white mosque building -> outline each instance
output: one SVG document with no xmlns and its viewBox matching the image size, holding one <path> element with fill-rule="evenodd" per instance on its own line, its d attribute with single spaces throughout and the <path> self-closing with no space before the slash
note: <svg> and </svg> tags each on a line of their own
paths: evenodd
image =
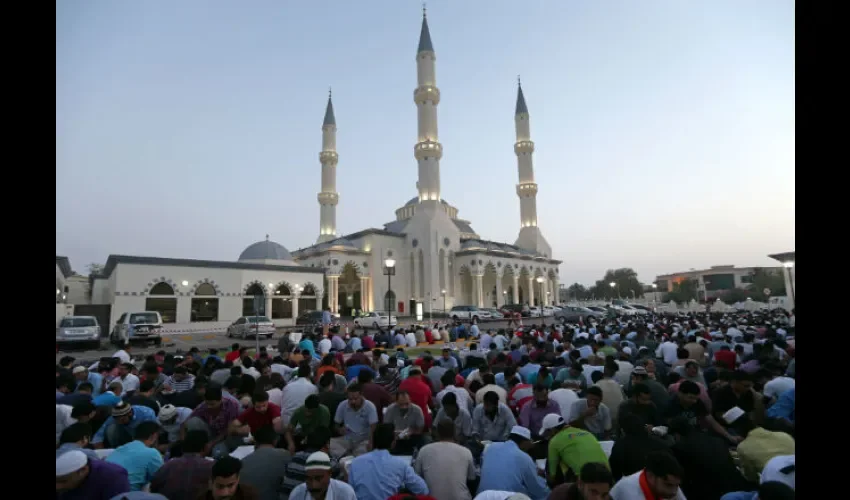
<svg viewBox="0 0 850 500">
<path fill-rule="evenodd" d="M 414 156 L 418 164 L 417 196 L 395 211 L 395 219 L 379 229 L 367 229 L 339 237 L 336 225 L 336 208 L 340 199 L 336 184 L 336 172 L 339 156 L 336 150 L 336 125 L 332 101 L 329 96 L 322 129 L 321 178 L 319 235 L 316 245 L 291 253 L 299 264 L 325 268 L 328 303 L 334 312 L 344 312 L 352 308 L 366 310 L 392 310 L 398 313 L 411 313 L 416 302 L 439 310 L 457 305 L 492 307 L 510 303 L 551 304 L 557 300 L 560 261 L 553 258 L 551 248 L 538 226 L 536 200 L 538 187 L 534 179 L 533 160 L 534 145 L 530 135 L 530 117 L 521 86 L 518 90 L 515 115 L 516 139 L 514 150 L 517 157 L 519 180 L 516 189 L 520 202 L 520 231 L 514 245 L 481 239 L 469 222 L 458 217 L 458 209 L 441 197 L 440 164 L 442 149 L 438 136 L 437 116 L 440 94 L 436 80 L 436 55 L 430 35 L 427 18 L 423 17 L 417 55 L 417 86 L 413 91 L 418 113 L 418 140 L 414 147 Z"/>
<path fill-rule="evenodd" d="M 468 221 L 459 218 L 457 208 L 441 198 L 440 167 L 442 148 L 438 138 L 437 113 L 441 95 L 436 83 L 436 58 L 426 18 L 424 14 L 417 53 L 417 85 L 413 94 L 418 113 L 418 138 L 413 150 L 418 166 L 417 196 L 395 211 L 395 221 L 339 237 L 336 224 L 336 208 L 340 200 L 335 179 L 339 156 L 336 150 L 336 123 L 330 95 L 322 127 L 321 176 L 319 236 L 315 245 L 292 252 L 267 238 L 246 248 L 235 262 L 118 255 L 110 255 L 100 275 L 75 282 L 86 291 L 69 290 L 70 264 L 66 258 L 57 256 L 57 319 L 73 304 L 77 314 L 94 314 L 112 326 L 126 312 L 157 310 L 174 333 L 221 330 L 241 316 L 252 315 L 256 297 L 263 296 L 264 313 L 280 326 L 293 324 L 299 313 L 325 306 L 345 316 L 352 310 L 387 311 L 400 315 L 415 314 L 415 304 L 422 303 L 424 311 L 448 309 L 457 305 L 492 307 L 510 303 L 551 304 L 557 300 L 560 261 L 553 258 L 551 248 L 538 226 L 533 161 L 534 144 L 530 135 L 530 117 L 521 86 L 518 90 L 515 116 L 518 180 L 516 190 L 520 203 L 520 230 L 514 245 L 481 239 Z"/>
</svg>

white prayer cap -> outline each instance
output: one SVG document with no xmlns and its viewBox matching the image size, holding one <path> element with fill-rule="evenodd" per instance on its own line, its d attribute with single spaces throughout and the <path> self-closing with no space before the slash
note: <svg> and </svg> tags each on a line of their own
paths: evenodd
<svg viewBox="0 0 850 500">
<path fill-rule="evenodd" d="M 62 453 L 56 460 L 56 477 L 60 477 L 68 475 L 81 469 L 88 464 L 88 458 L 82 451 L 76 450 L 75 450 Z"/>
<path fill-rule="evenodd" d="M 627 346 L 622 348 L 622 352 L 628 355 L 632 355 L 632 349 L 629 347 Z"/>
<path fill-rule="evenodd" d="M 530 430 L 526 428 L 521 426 L 516 425 L 511 428 L 510 434 L 522 437 L 528 440 L 531 440 L 531 434 Z"/>
<path fill-rule="evenodd" d="M 520 493 L 515 493 L 505 498 L 505 500 L 532 500 L 527 495 Z"/>
<path fill-rule="evenodd" d="M 72 373 L 75 374 L 86 372 L 87 370 L 85 367 L 81 366 L 76 366 L 72 371 Z"/>
<path fill-rule="evenodd" d="M 308 456 L 305 466 L 305 471 L 316 470 L 324 470 L 331 471 L 331 461 L 330 457 L 326 453 L 319 451 L 320 452 L 315 452 Z"/>
<path fill-rule="evenodd" d="M 781 482 L 795 489 L 795 455 L 784 455 L 782 456 L 777 456 L 769 460 L 763 469 L 760 481 L 762 484 L 766 482 L 773 481 Z"/>
</svg>

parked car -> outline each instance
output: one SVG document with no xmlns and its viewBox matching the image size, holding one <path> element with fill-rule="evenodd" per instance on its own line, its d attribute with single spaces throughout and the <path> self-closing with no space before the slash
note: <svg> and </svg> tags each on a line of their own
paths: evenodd
<svg viewBox="0 0 850 500">
<path fill-rule="evenodd" d="M 580 321 L 587 323 L 594 319 L 598 320 L 604 317 L 605 314 L 591 309 L 587 307 L 575 306 L 562 306 L 561 311 L 556 314 L 557 320 L 562 323 L 577 323 Z"/>
<path fill-rule="evenodd" d="M 101 344 L 100 336 L 101 330 L 96 318 L 92 316 L 68 316 L 61 319 L 56 331 L 56 340 L 57 344 L 92 344 L 99 348 Z"/>
<path fill-rule="evenodd" d="M 259 336 L 260 337 L 272 338 L 275 332 L 275 326 L 271 319 L 266 316 L 244 316 L 239 318 L 227 327 L 227 331 L 226 336 L 230 338 L 237 337 L 242 339 Z"/>
<path fill-rule="evenodd" d="M 130 343 L 141 341 L 145 342 L 149 341 L 153 341 L 156 346 L 161 345 L 162 318 L 159 312 L 155 311 L 146 311 L 142 312 L 137 312 L 123 313 L 117 321 L 110 335 L 110 341 L 117 345 L 123 345 L 125 336 Z"/>
<path fill-rule="evenodd" d="M 630 307 L 634 308 L 638 313 L 639 314 L 643 315 L 648 314 L 653 312 L 653 309 L 652 309 L 648 307 L 636 304 L 630 304 Z"/>
<path fill-rule="evenodd" d="M 388 328 L 397 326 L 398 321 L 396 316 L 389 316 L 384 313 L 372 312 L 364 317 L 356 318 L 354 322 L 355 327 L 362 328 L 367 328 L 371 327 L 376 329 L 381 328 Z"/>
<path fill-rule="evenodd" d="M 321 325 L 322 321 L 322 311 L 307 311 L 300 314 L 296 319 L 296 326 L 312 326 Z"/>
<path fill-rule="evenodd" d="M 455 306 L 449 311 L 449 316 L 454 320 L 473 320 L 478 321 L 484 319 L 490 319 L 491 315 L 490 312 L 479 308 L 475 306 Z"/>
<path fill-rule="evenodd" d="M 513 313 L 519 312 L 522 317 L 530 317 L 530 309 L 528 305 L 520 304 L 511 304 L 503 306 L 503 309 L 507 310 Z"/>
<path fill-rule="evenodd" d="M 550 317 L 554 316 L 555 310 L 556 309 L 552 306 L 543 306 L 542 311 L 543 316 L 546 317 Z"/>
<path fill-rule="evenodd" d="M 482 309 L 484 310 L 490 314 L 490 318 L 488 319 L 503 319 L 504 317 L 503 313 L 500 310 L 496 308 L 486 308 Z"/>
<path fill-rule="evenodd" d="M 531 306 L 529 309 L 529 316 L 532 317 L 541 317 L 542 313 L 540 309 L 536 306 Z"/>
</svg>

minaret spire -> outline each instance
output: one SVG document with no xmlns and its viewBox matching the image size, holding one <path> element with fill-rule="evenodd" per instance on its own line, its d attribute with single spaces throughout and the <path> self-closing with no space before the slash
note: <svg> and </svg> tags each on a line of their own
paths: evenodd
<svg viewBox="0 0 850 500">
<path fill-rule="evenodd" d="M 440 92 L 436 85 L 435 68 L 436 57 L 430 35 L 427 19 L 427 12 L 423 4 L 423 14 L 421 31 L 416 58 L 417 64 L 417 87 L 414 92 L 414 101 L 417 107 L 418 121 L 418 139 L 414 149 L 414 155 L 418 163 L 418 179 L 417 186 L 420 202 L 427 201 L 437 201 L 441 200 L 439 162 L 442 155 L 442 145 L 438 142 L 437 109 L 440 99 Z"/>
<path fill-rule="evenodd" d="M 338 155 L 336 151 L 336 124 L 332 100 L 332 91 L 329 87 L 327 104 L 322 127 L 322 150 L 319 155 L 321 166 L 321 191 L 317 196 L 320 207 L 320 232 L 317 242 L 322 243 L 336 238 L 336 207 L 340 197 L 336 189 L 336 169 L 338 161 Z"/>
<path fill-rule="evenodd" d="M 539 230 L 538 225 L 536 198 L 538 186 L 535 180 L 533 164 L 533 154 L 536 147 L 530 137 L 530 126 L 529 113 L 519 77 L 517 77 L 517 94 L 515 114 L 516 140 L 514 148 L 517 157 L 519 181 L 515 189 L 520 200 L 521 229 L 516 245 L 522 248 L 534 251 L 543 256 L 551 258 L 551 249 Z"/>
</svg>

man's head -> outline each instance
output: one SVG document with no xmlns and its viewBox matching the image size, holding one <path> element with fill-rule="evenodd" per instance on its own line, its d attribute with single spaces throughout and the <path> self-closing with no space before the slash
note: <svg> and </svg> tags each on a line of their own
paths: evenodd
<svg viewBox="0 0 850 500">
<path fill-rule="evenodd" d="M 362 393 L 362 387 L 356 383 L 349 386 L 346 391 L 347 395 L 347 399 L 349 407 L 355 410 L 360 409 L 363 404 L 364 400 Z"/>
<path fill-rule="evenodd" d="M 380 450 L 388 450 L 392 448 L 395 437 L 395 430 L 393 425 L 389 423 L 381 423 L 376 426 L 373 436 L 373 448 Z"/>
<path fill-rule="evenodd" d="M 71 417 L 75 419 L 79 422 L 85 423 L 90 421 L 96 414 L 96 408 L 92 402 L 88 401 L 80 401 L 73 405 L 71 415 Z"/>
<path fill-rule="evenodd" d="M 699 374 L 699 366 L 694 360 L 690 360 L 686 362 L 684 370 L 687 377 L 692 378 L 696 378 Z"/>
<path fill-rule="evenodd" d="M 76 380 L 81 382 L 88 379 L 88 371 L 85 367 L 81 366 L 73 367 L 72 373 Z"/>
<path fill-rule="evenodd" d="M 409 393 L 405 390 L 399 390 L 396 394 L 396 404 L 398 408 L 404 411 L 408 410 L 410 407 L 410 398 Z"/>
<path fill-rule="evenodd" d="M 453 420 L 457 417 L 459 413 L 459 409 L 457 401 L 457 396 L 451 392 L 447 392 L 443 397 L 442 402 L 443 410 L 447 416 Z M 498 396 L 497 401 L 498 403 Z"/>
<path fill-rule="evenodd" d="M 484 394 L 483 401 L 483 406 L 485 413 L 492 415 L 498 411 L 499 403 L 499 398 L 498 394 L 494 391 L 489 391 Z"/>
<path fill-rule="evenodd" d="M 683 468 L 669 451 L 663 450 L 652 452 L 647 455 L 645 469 L 647 482 L 650 489 L 655 496 L 662 498 L 672 498 L 676 496 L 683 477 Z"/>
<path fill-rule="evenodd" d="M 123 378 L 125 377 L 130 373 L 131 373 L 134 367 L 131 363 L 121 363 L 119 366 L 119 376 Z"/>
<path fill-rule="evenodd" d="M 587 406 L 590 408 L 598 408 L 601 404 L 603 392 L 598 386 L 590 386 L 586 391 L 586 396 Z"/>
<path fill-rule="evenodd" d="M 58 494 L 76 489 L 86 478 L 89 472 L 88 458 L 82 451 L 74 450 L 62 454 L 56 460 L 56 490 Z"/>
<path fill-rule="evenodd" d="M 148 447 L 156 446 L 161 428 L 158 422 L 154 421 L 144 421 L 137 426 L 134 432 L 134 439 L 143 443 Z"/>
<path fill-rule="evenodd" d="M 241 461 L 228 455 L 221 458 L 214 463 L 211 472 L 210 487 L 210 491 L 214 500 L 231 500 L 235 495 L 239 485 L 239 476 L 241 469 Z"/>
<path fill-rule="evenodd" d="M 133 407 L 128 403 L 122 401 L 112 408 L 112 416 L 115 422 L 121 425 L 126 425 L 132 420 L 134 413 Z"/>
<path fill-rule="evenodd" d="M 312 418 L 316 413 L 320 405 L 320 401 L 318 395 L 314 394 L 310 394 L 305 400 L 304 407 L 304 415 L 308 418 Z"/>
<path fill-rule="evenodd" d="M 736 370 L 732 375 L 731 389 L 739 396 L 749 391 L 753 388 L 753 381 L 750 374 L 742 370 Z"/>
<path fill-rule="evenodd" d="M 541 383 L 534 386 L 533 391 L 534 399 L 538 406 L 546 406 L 548 403 L 548 388 Z"/>
<path fill-rule="evenodd" d="M 61 434 L 60 439 L 60 445 L 68 443 L 75 443 L 82 447 L 86 447 L 89 443 L 92 433 L 91 426 L 87 423 L 77 422 L 64 429 Z"/>
<path fill-rule="evenodd" d="M 269 395 L 265 390 L 259 389 L 254 392 L 252 400 L 254 410 L 259 413 L 264 413 L 268 410 L 269 406 Z"/>
<path fill-rule="evenodd" d="M 530 450 L 533 445 L 530 430 L 524 427 L 516 425 L 512 427 L 508 438 L 515 443 L 521 450 L 526 451 Z"/>
<path fill-rule="evenodd" d="M 255 441 L 256 446 L 268 446 L 275 447 L 278 441 L 279 436 L 272 425 L 263 425 L 254 432 L 252 433 Z"/>
<path fill-rule="evenodd" d="M 652 404 L 651 396 L 651 392 L 647 384 L 642 383 L 632 384 L 632 397 L 635 403 L 642 405 L 648 405 Z"/>
<path fill-rule="evenodd" d="M 608 500 L 610 497 L 610 491 L 614 483 L 612 474 L 608 467 L 604 464 L 591 462 L 586 464 L 581 468 L 577 485 L 578 489 L 581 491 L 583 500 Z"/>
<path fill-rule="evenodd" d="M 153 393 L 155 388 L 155 384 L 153 380 L 149 379 L 145 379 L 145 380 L 141 382 L 139 386 L 138 393 L 141 395 L 150 397 Z"/>
<path fill-rule="evenodd" d="M 684 408 L 689 408 L 697 403 L 700 393 L 700 387 L 694 382 L 689 380 L 685 380 L 680 383 L 678 390 L 678 395 L 680 403 Z"/>
<path fill-rule="evenodd" d="M 305 485 L 310 494 L 314 496 L 320 496 L 327 492 L 330 483 L 331 475 L 331 460 L 328 454 L 321 451 L 317 451 L 308 456 L 305 465 Z"/>
<path fill-rule="evenodd" d="M 566 426 L 566 422 L 560 414 L 552 413 L 544 416 L 540 429 L 540 435 L 545 439 L 549 439 L 558 432 L 558 431 Z"/>
<path fill-rule="evenodd" d="M 204 404 L 210 409 L 214 410 L 220 408 L 222 401 L 222 391 L 221 387 L 216 385 L 217 386 L 211 386 L 206 389 L 204 396 Z"/>
<path fill-rule="evenodd" d="M 183 366 L 177 366 L 174 371 L 173 377 L 175 381 L 181 381 L 185 380 L 189 376 L 187 367 Z"/>
</svg>

